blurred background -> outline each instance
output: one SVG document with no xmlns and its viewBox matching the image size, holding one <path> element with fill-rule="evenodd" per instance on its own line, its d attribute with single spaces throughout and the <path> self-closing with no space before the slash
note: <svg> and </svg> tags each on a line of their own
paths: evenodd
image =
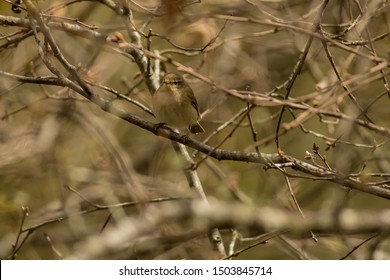
<svg viewBox="0 0 390 280">
<path fill-rule="evenodd" d="M 155 123 L 155 119 L 143 109 L 116 95 L 114 91 L 151 108 L 151 93 L 145 82 L 145 77 L 134 59 L 103 39 L 119 31 L 127 42 L 136 42 L 129 34 L 139 36 L 139 46 L 191 68 L 219 86 L 236 90 L 244 95 L 266 96 L 281 100 L 288 96 L 291 101 L 321 109 L 328 114 L 311 113 L 304 117 L 304 110 L 287 108 L 282 115 L 279 140 L 280 148 L 286 155 L 351 175 L 363 182 L 386 182 L 390 177 L 389 150 L 389 133 L 380 133 L 376 127 L 389 131 L 389 98 L 388 71 L 386 63 L 389 53 L 389 1 L 328 1 L 310 0 L 279 1 L 245 0 L 194 1 L 188 0 L 136 1 L 37 1 L 38 6 L 62 54 L 95 92 L 130 113 Z M 148 207 L 182 203 L 195 196 L 182 170 L 184 164 L 176 154 L 170 142 L 102 110 L 96 105 L 68 87 L 36 82 L 21 82 L 17 75 L 35 78 L 55 76 L 39 55 L 37 42 L 24 5 L 0 0 L 0 257 L 22 259 L 61 259 L 70 256 L 91 238 L 112 229 L 124 219 L 131 218 L 141 220 Z M 221 149 L 251 152 L 276 153 L 275 135 L 282 108 L 279 104 L 259 103 L 246 115 L 248 103 L 228 95 L 212 85 L 184 73 L 198 100 L 206 133 L 190 137 L 203 141 L 223 125 L 227 125 L 207 142 L 212 147 L 222 142 Z M 234 161 L 219 161 L 209 158 L 198 165 L 197 172 L 207 197 L 226 202 L 238 202 L 261 207 L 267 206 L 298 213 L 283 173 L 276 169 L 264 169 L 263 165 Z M 237 255 L 237 259 L 341 259 L 364 241 L 371 239 L 347 257 L 351 259 L 390 259 L 390 240 L 388 234 L 379 232 L 346 234 L 335 229 L 334 233 L 316 233 L 317 243 L 309 235 L 278 235 Z M 133 243 L 99 256 L 108 259 L 212 259 L 221 257 L 211 246 L 206 232 L 192 231 L 191 224 L 169 220 L 160 222 L 155 230 L 138 237 Z M 295 173 L 301 175 L 288 181 L 303 212 L 307 219 L 321 219 L 314 214 L 331 208 L 381 211 L 389 208 L 389 200 L 354 190 L 348 190 L 326 180 L 317 180 L 308 174 Z M 232 252 L 246 248 L 258 240 L 252 237 L 267 233 L 258 229 L 228 227 L 220 230 L 227 250 L 234 236 L 238 233 Z M 46 59 L 65 77 L 69 76 L 39 31 L 38 37 Z M 114 8 L 126 4 L 132 13 L 129 21 Z M 178 70 L 171 63 L 158 62 L 161 73 Z M 317 145 L 326 162 L 313 152 L 313 142 Z M 301 60 L 303 64 L 298 75 L 292 73 Z M 148 63 L 156 70 L 156 60 L 152 56 Z M 28 207 L 28 215 L 23 219 L 22 207 Z M 203 156 L 197 152 L 193 161 L 198 162 Z M 141 202 L 134 205 L 117 206 L 128 202 Z M 312 26 L 320 20 L 320 31 Z M 349 120 L 361 119 L 361 126 Z M 165 198 L 165 202 L 149 203 Z"/>
</svg>

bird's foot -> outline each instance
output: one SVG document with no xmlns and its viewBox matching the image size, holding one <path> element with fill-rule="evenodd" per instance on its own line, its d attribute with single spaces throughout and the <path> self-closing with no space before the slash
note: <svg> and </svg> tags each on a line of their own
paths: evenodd
<svg viewBox="0 0 390 280">
<path fill-rule="evenodd" d="M 167 127 L 166 123 L 158 123 L 154 125 L 153 128 L 153 133 L 157 135 L 158 135 L 158 130 L 163 127 Z"/>
<path fill-rule="evenodd" d="M 182 142 L 187 142 L 190 138 L 190 137 L 189 133 L 188 133 L 181 135 L 181 137 L 180 138 Z"/>
</svg>

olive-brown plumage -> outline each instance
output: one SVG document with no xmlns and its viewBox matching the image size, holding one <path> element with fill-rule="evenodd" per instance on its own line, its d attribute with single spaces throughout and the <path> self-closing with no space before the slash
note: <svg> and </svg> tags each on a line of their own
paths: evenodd
<svg viewBox="0 0 390 280">
<path fill-rule="evenodd" d="M 190 87 L 181 75 L 174 73 L 167 73 L 164 77 L 162 83 L 153 96 L 153 110 L 156 117 L 159 122 L 179 129 L 188 127 L 189 132 L 196 134 L 205 132 L 203 128 L 199 123 L 200 114 L 197 101 L 191 88 Z"/>
</svg>

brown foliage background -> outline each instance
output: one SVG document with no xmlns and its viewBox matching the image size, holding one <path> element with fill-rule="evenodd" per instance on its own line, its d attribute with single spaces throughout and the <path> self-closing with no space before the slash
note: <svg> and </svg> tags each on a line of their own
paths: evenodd
<svg viewBox="0 0 390 280">
<path fill-rule="evenodd" d="M 388 259 L 390 255 L 389 118 L 390 90 L 388 82 L 389 28 L 390 1 L 304 1 L 223 1 L 170 0 L 160 1 L 100 1 L 30 1 L 0 1 L 0 212 L 2 224 L 0 231 L 0 258 L 35 259 L 184 259 L 236 258 L 241 259 Z M 186 139 L 167 129 L 152 130 L 155 120 L 150 112 L 151 98 L 163 72 L 180 71 L 194 90 L 198 100 L 206 133 Z M 186 159 L 186 150 L 192 157 Z"/>
</svg>

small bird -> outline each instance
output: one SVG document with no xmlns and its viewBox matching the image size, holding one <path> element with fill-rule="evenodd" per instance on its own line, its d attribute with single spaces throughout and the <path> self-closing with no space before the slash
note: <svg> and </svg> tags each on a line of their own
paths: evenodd
<svg viewBox="0 0 390 280">
<path fill-rule="evenodd" d="M 152 103 L 153 101 L 153 110 L 156 117 L 159 122 L 179 129 L 188 127 L 188 131 L 194 134 L 205 132 L 203 128 L 199 123 L 200 114 L 197 101 L 191 88 L 181 75 L 174 73 L 167 73 L 164 77 L 162 83 L 153 96 Z"/>
</svg>

